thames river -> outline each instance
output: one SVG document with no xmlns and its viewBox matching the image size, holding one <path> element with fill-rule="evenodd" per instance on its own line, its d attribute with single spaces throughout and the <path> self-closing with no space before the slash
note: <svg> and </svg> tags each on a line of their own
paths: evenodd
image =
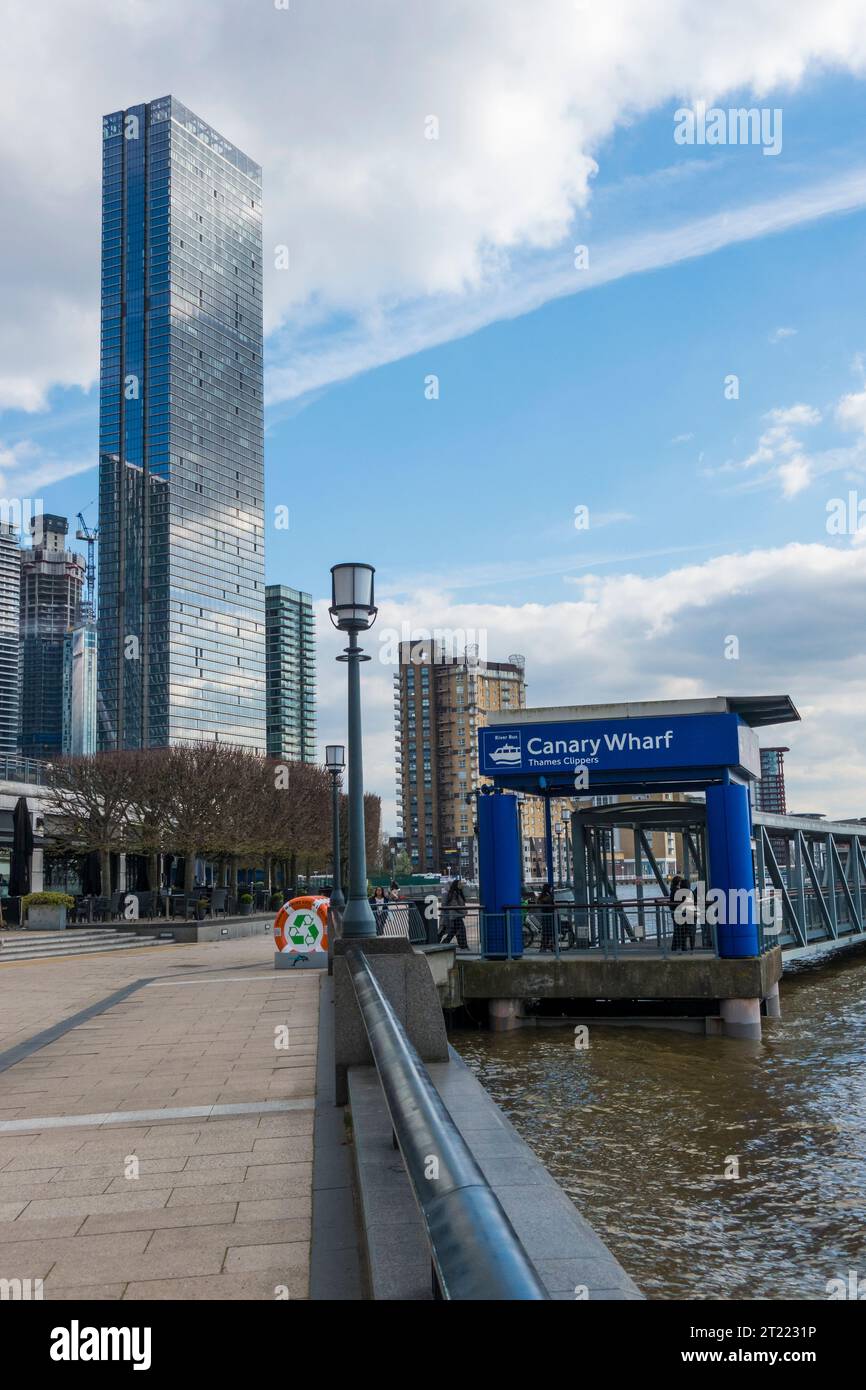
<svg viewBox="0 0 866 1390">
<path fill-rule="evenodd" d="M 826 1299 L 828 1280 L 848 1277 L 852 1269 L 866 1279 L 866 952 L 857 950 L 822 967 L 784 975 L 781 1020 L 765 1020 L 761 1044 L 672 1032 L 590 1025 L 588 1048 L 576 1049 L 572 1026 L 545 1026 L 512 1033 L 454 1030 L 453 1045 L 650 1299 Z"/>
</svg>

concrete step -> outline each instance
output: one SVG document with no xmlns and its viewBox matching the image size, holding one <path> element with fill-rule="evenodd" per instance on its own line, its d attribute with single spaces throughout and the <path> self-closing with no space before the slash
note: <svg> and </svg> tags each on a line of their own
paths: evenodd
<svg viewBox="0 0 866 1390">
<path fill-rule="evenodd" d="M 96 931 L 86 930 L 70 930 L 54 932 L 25 932 L 3 935 L 0 945 L 0 963 L 15 960 L 44 959 L 109 951 L 126 950 L 156 945 L 175 944 L 155 936 L 142 936 L 131 933 L 105 929 Z"/>
</svg>

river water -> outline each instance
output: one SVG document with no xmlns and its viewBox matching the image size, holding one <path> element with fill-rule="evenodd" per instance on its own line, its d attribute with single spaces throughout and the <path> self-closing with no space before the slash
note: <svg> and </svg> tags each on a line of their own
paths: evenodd
<svg viewBox="0 0 866 1390">
<path fill-rule="evenodd" d="M 827 1282 L 855 1270 L 866 1280 L 866 952 L 858 949 L 823 966 L 785 975 L 781 985 L 783 1018 L 765 1021 L 761 1044 L 682 1033 L 590 1025 L 588 1048 L 577 1050 L 570 1026 L 543 1027 L 505 1034 L 455 1029 L 452 1043 L 649 1299 L 827 1299 Z"/>
</svg>

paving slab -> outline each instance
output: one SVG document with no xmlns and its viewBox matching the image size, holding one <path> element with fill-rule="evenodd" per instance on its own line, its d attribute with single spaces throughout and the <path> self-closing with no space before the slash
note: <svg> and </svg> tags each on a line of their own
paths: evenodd
<svg viewBox="0 0 866 1390">
<path fill-rule="evenodd" d="M 42 1277 L 45 1299 L 305 1299 L 309 1288 L 313 1141 L 320 975 L 274 972 L 268 935 L 243 939 L 0 965 L 0 1277 Z M 283 1026 L 289 1029 L 291 1053 L 274 1045 Z"/>
</svg>

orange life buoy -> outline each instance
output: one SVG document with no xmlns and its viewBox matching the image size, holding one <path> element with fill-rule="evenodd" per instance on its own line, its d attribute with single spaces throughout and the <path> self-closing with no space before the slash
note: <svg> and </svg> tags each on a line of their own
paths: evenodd
<svg viewBox="0 0 866 1390">
<path fill-rule="evenodd" d="M 281 952 L 296 952 L 306 954 L 328 950 L 327 923 L 329 900 L 323 897 L 309 896 L 299 896 L 288 901 L 279 909 L 274 924 L 274 937 L 276 949 Z"/>
</svg>

